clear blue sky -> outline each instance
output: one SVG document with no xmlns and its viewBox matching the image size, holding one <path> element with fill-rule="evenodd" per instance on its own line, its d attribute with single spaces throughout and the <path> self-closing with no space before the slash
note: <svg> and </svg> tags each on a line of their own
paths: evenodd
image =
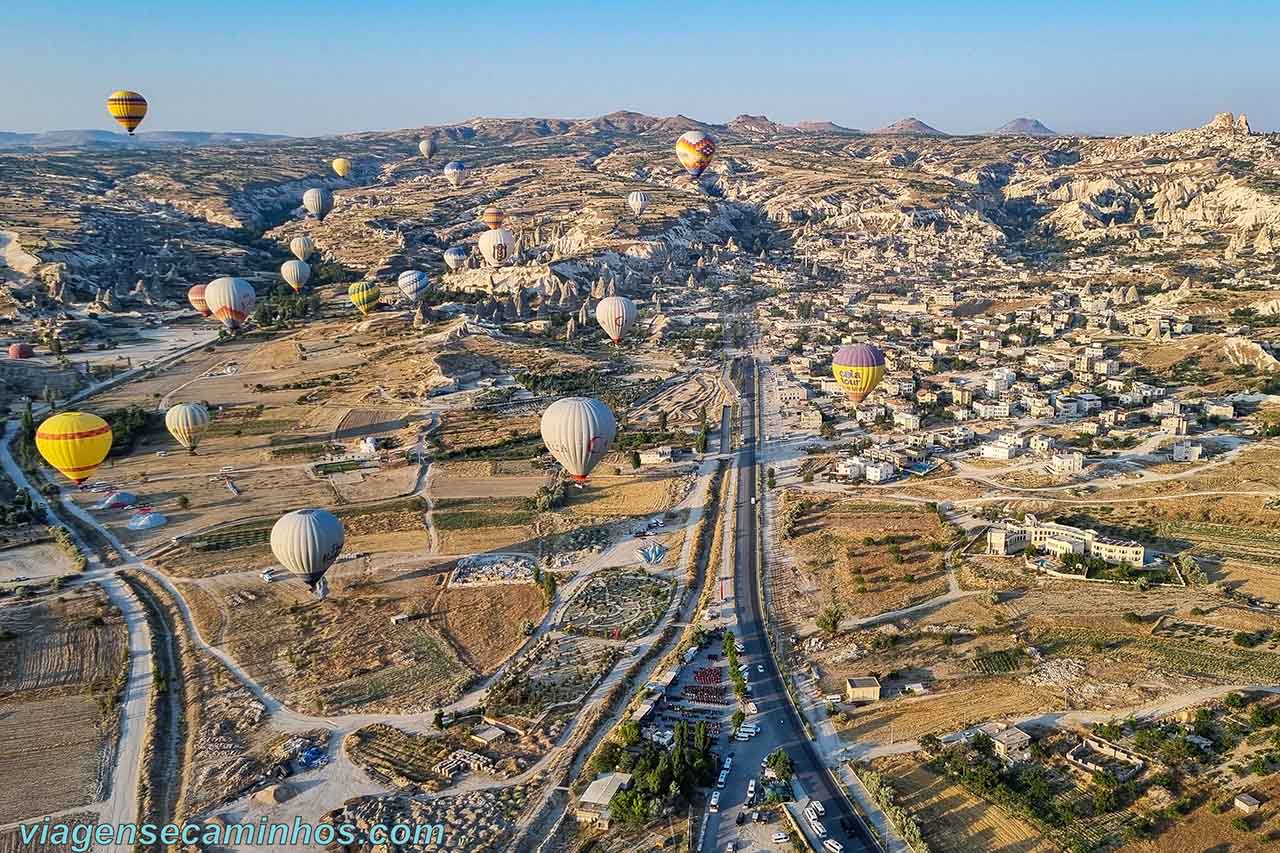
<svg viewBox="0 0 1280 853">
<path fill-rule="evenodd" d="M 1280 129 L 1280 3 L 1128 0 L 843 2 L 597 2 L 378 0 L 217 0 L 153 2 L 9 0 L 0 16 L 6 35 L 0 55 L 0 78 L 8 83 L 0 130 L 113 128 L 103 103 L 112 88 L 136 88 L 152 103 L 144 130 L 242 130 L 306 135 L 448 123 L 478 115 L 586 117 L 624 108 L 659 115 L 681 113 L 713 122 L 747 112 L 787 122 L 823 118 L 867 130 L 911 114 L 948 132 L 982 132 L 1019 115 L 1035 116 L 1059 131 L 1128 133 L 1204 124 L 1218 110 L 1246 111 L 1257 129 Z"/>
</svg>

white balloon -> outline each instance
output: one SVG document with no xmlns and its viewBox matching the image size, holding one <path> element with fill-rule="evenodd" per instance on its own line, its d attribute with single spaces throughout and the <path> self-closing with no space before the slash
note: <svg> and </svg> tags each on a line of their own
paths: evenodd
<svg viewBox="0 0 1280 853">
<path fill-rule="evenodd" d="M 320 509 L 308 508 L 287 513 L 276 522 L 270 534 L 271 549 L 277 560 L 289 571 L 302 577 L 311 588 L 323 597 L 322 578 L 341 552 L 346 537 L 341 523 L 331 512 Z"/>
<path fill-rule="evenodd" d="M 584 481 L 592 470 L 607 453 L 616 433 L 616 423 L 613 413 L 599 400 L 581 397 L 570 397 L 557 400 L 541 416 L 540 431 L 545 444 L 552 455 L 576 481 Z"/>
<path fill-rule="evenodd" d="M 640 216 L 647 207 L 649 203 L 649 197 L 646 192 L 638 191 L 633 191 L 628 195 L 627 204 L 636 216 Z"/>
<path fill-rule="evenodd" d="M 181 403 L 171 407 L 165 414 L 165 426 L 173 437 L 186 449 L 194 451 L 209 425 L 210 417 L 205 407 L 195 403 Z"/>
<path fill-rule="evenodd" d="M 303 194 L 303 206 L 321 222 L 333 208 L 334 202 L 332 193 L 327 188 L 310 188 Z"/>
<path fill-rule="evenodd" d="M 596 318 L 598 323 L 606 332 L 616 345 L 636 323 L 637 310 L 634 303 L 630 298 L 614 295 L 600 301 L 596 308 Z"/>
<path fill-rule="evenodd" d="M 308 282 L 311 274 L 311 270 L 308 264 L 301 260 L 293 259 L 285 262 L 281 267 L 281 277 L 296 291 L 300 291 Z"/>
<path fill-rule="evenodd" d="M 305 262 L 315 250 L 315 243 L 310 237 L 303 235 L 292 239 L 289 244 L 290 249 L 297 259 Z"/>
<path fill-rule="evenodd" d="M 457 188 L 464 182 L 466 169 L 465 165 L 458 161 L 452 161 L 445 166 L 443 172 L 445 177 L 453 187 Z"/>
<path fill-rule="evenodd" d="M 430 289 L 430 281 L 426 273 L 418 270 L 408 270 L 400 274 L 397 279 L 397 286 L 406 298 L 415 303 L 421 299 Z"/>
<path fill-rule="evenodd" d="M 443 258 L 450 269 L 455 271 L 463 266 L 468 256 L 468 251 L 460 247 L 452 247 L 443 252 Z"/>
<path fill-rule="evenodd" d="M 505 228 L 490 230 L 481 235 L 478 241 L 478 245 L 482 255 L 491 267 L 500 267 L 514 254 L 515 244 L 515 239 L 513 234 Z"/>
<path fill-rule="evenodd" d="M 252 313 L 256 303 L 256 294 L 252 285 L 244 279 L 228 277 L 222 277 L 213 281 L 206 287 L 205 294 L 206 305 L 212 315 L 227 328 L 233 330 L 240 328 Z"/>
</svg>

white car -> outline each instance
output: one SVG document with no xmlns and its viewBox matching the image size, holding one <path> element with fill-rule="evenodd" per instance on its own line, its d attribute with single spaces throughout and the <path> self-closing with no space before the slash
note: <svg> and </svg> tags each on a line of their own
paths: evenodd
<svg viewBox="0 0 1280 853">
<path fill-rule="evenodd" d="M 820 839 L 825 839 L 828 833 L 823 824 L 819 821 L 815 820 L 811 820 L 810 824 L 813 831 Z"/>
<path fill-rule="evenodd" d="M 823 841 L 823 846 L 825 850 L 830 851 L 830 853 L 843 853 L 843 845 L 833 839 L 827 839 Z"/>
<path fill-rule="evenodd" d="M 772 836 L 771 840 L 775 843 L 781 844 L 788 842 L 789 836 L 784 832 L 775 832 Z"/>
<path fill-rule="evenodd" d="M 710 801 L 710 812 L 718 812 L 719 809 L 720 791 L 714 791 L 711 796 Z"/>
<path fill-rule="evenodd" d="M 725 772 L 731 770 L 733 762 L 733 757 L 734 756 L 730 755 L 725 758 L 722 768 Z"/>
<path fill-rule="evenodd" d="M 812 800 L 811 802 L 811 806 L 818 816 L 825 816 L 825 808 L 820 801 Z"/>
<path fill-rule="evenodd" d="M 765 669 L 763 665 L 758 663 L 757 667 L 757 671 L 760 675 L 765 673 Z"/>
<path fill-rule="evenodd" d="M 819 818 L 811 805 L 805 808 L 804 813 L 805 817 L 812 823 Z"/>
</svg>

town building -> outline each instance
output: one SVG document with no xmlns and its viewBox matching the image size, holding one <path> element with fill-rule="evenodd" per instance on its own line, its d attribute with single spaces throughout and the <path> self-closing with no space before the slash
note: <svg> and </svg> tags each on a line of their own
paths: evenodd
<svg viewBox="0 0 1280 853">
<path fill-rule="evenodd" d="M 1105 537 L 1095 531 L 1049 522 L 1043 522 L 1028 513 L 1021 524 L 993 525 L 988 531 L 988 551 L 993 554 L 1006 555 L 1017 553 L 1028 547 L 1035 547 L 1060 558 L 1070 554 L 1101 559 L 1112 564 L 1127 563 L 1139 568 L 1146 562 L 1145 548 L 1140 542 Z"/>
<path fill-rule="evenodd" d="M 575 811 L 575 816 L 579 823 L 588 826 L 594 825 L 605 829 L 609 828 L 611 819 L 609 806 L 614 796 L 620 791 L 630 789 L 633 776 L 627 773 L 614 772 L 603 774 L 590 783 L 579 799 Z"/>
<path fill-rule="evenodd" d="M 844 695 L 845 703 L 866 703 L 878 701 L 881 696 L 881 685 L 876 677 L 867 677 L 846 678 Z"/>
<path fill-rule="evenodd" d="M 1078 475 L 1083 471 L 1085 458 L 1082 452 L 1076 451 L 1070 451 L 1055 454 L 1051 461 L 1051 469 L 1054 476 L 1062 477 Z"/>
</svg>

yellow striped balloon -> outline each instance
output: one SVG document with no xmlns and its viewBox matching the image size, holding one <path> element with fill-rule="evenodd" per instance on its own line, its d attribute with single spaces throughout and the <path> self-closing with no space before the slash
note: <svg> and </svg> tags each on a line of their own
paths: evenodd
<svg viewBox="0 0 1280 853">
<path fill-rule="evenodd" d="M 351 170 L 351 161 L 343 156 L 332 160 L 332 167 L 335 173 L 340 177 L 346 178 Z"/>
<path fill-rule="evenodd" d="M 365 316 L 376 307 L 380 297 L 380 288 L 377 281 L 361 281 L 352 284 L 349 288 L 348 293 L 352 303 Z"/>
<path fill-rule="evenodd" d="M 89 478 L 105 459 L 111 447 L 113 438 L 112 431 L 108 423 L 96 415 L 79 412 L 62 412 L 47 419 L 38 427 L 36 435 L 36 446 L 44 460 L 73 482 L 79 484 Z"/>
<path fill-rule="evenodd" d="M 118 90 L 110 94 L 107 100 L 108 111 L 115 121 L 126 129 L 129 135 L 133 135 L 135 130 L 145 117 L 148 109 L 148 104 L 144 97 L 136 92 L 125 90 Z"/>
<path fill-rule="evenodd" d="M 715 139 L 707 133 L 696 130 L 690 130 L 685 133 L 677 140 L 676 149 L 677 159 L 692 179 L 698 179 L 710 164 L 717 151 L 717 144 Z"/>
<path fill-rule="evenodd" d="M 484 209 L 481 218 L 485 225 L 491 230 L 495 230 L 501 227 L 505 219 L 505 213 L 500 209 L 495 206 L 489 206 Z"/>
</svg>

